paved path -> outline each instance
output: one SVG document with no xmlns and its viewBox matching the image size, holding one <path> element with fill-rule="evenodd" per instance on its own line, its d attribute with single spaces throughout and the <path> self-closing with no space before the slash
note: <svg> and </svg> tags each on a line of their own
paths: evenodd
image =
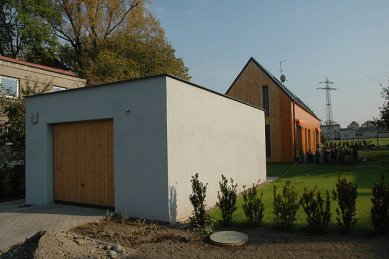
<svg viewBox="0 0 389 259">
<path fill-rule="evenodd" d="M 58 204 L 53 204 L 37 205 L 29 207 L 23 207 L 24 203 L 24 200 L 16 200 L 18 201 L 4 202 L 0 203 L 0 250 L 3 250 L 15 244 L 23 241 L 41 230 L 65 230 L 74 227 L 78 225 L 97 220 L 106 214 L 106 210 L 88 208 Z"/>
</svg>

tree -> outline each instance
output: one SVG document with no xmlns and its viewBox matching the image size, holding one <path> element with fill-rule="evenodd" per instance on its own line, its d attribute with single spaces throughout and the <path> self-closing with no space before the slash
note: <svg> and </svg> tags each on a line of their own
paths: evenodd
<svg viewBox="0 0 389 259">
<path fill-rule="evenodd" d="M 386 88 L 384 87 L 382 92 L 381 93 L 382 98 L 384 98 L 384 103 L 382 107 L 380 107 L 380 117 L 377 121 L 377 125 L 380 127 L 384 128 L 389 129 L 389 84 Z"/>
<path fill-rule="evenodd" d="M 62 22 L 54 26 L 60 38 L 66 42 L 63 49 L 70 61 L 67 65 L 75 70 L 91 84 L 115 81 L 164 73 L 170 73 L 185 79 L 189 79 L 188 70 L 185 66 L 183 60 L 175 57 L 175 50 L 166 39 L 165 34 L 158 21 L 148 10 L 143 0 L 102 0 L 98 1 L 68 0 L 58 0 L 57 4 L 62 13 Z"/>
<path fill-rule="evenodd" d="M 361 124 L 361 127 L 364 128 L 375 128 L 376 126 L 376 122 L 373 118 L 373 120 L 368 120 Z"/>
<path fill-rule="evenodd" d="M 5 119 L 0 125 L 0 152 L 4 154 L 8 154 L 12 157 L 24 157 L 25 151 L 25 96 L 46 92 L 52 89 L 52 82 L 40 87 L 35 83 L 31 83 L 30 79 L 26 78 L 26 87 L 21 89 L 21 95 L 17 99 L 6 97 L 8 94 L 0 87 L 0 118 Z"/>
<path fill-rule="evenodd" d="M 358 130 L 359 129 L 359 125 L 356 121 L 352 121 L 347 127 L 347 128 L 355 130 Z"/>
<path fill-rule="evenodd" d="M 169 73 L 188 80 L 190 77 L 182 59 L 175 56 L 175 50 L 167 40 L 165 34 L 158 21 L 148 10 L 145 0 L 25 0 L 0 0 L 0 54 L 12 57 L 20 57 L 36 63 L 73 70 L 87 80 L 87 84 L 101 83 L 159 74 Z"/>
<path fill-rule="evenodd" d="M 54 7 L 54 2 L 50 0 L 0 0 L 0 55 L 16 58 L 22 58 L 32 62 L 49 65 L 53 65 L 58 66 L 59 64 L 57 57 L 59 43 L 51 25 L 47 22 L 56 23 L 60 20 L 59 12 Z"/>
</svg>

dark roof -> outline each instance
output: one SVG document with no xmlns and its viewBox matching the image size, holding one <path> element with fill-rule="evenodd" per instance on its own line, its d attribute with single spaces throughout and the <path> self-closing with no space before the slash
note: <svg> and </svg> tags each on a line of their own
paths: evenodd
<svg viewBox="0 0 389 259">
<path fill-rule="evenodd" d="M 39 96 L 50 95 L 61 94 L 69 92 L 86 90 L 95 88 L 100 87 L 108 86 L 108 85 L 127 82 L 138 81 L 161 77 L 168 77 L 182 82 L 188 84 L 192 86 L 209 92 L 220 96 L 234 101 L 238 102 L 256 109 L 264 111 L 263 110 L 263 109 L 238 99 L 232 97 L 212 90 L 193 83 L 180 78 L 173 75 L 167 74 L 161 74 L 159 75 L 151 76 L 132 79 L 125 80 L 114 82 L 106 83 L 95 85 L 84 87 L 68 89 L 63 91 L 50 92 L 37 94 L 28 96 L 25 97 L 27 98 L 31 98 Z"/>
<path fill-rule="evenodd" d="M 34 63 L 19 59 L 12 58 L 0 55 L 0 60 L 6 61 L 22 65 L 24 65 L 40 69 L 53 72 L 70 76 L 74 77 L 78 77 L 74 72 L 66 70 L 59 69 Z"/>
<path fill-rule="evenodd" d="M 320 120 L 312 110 L 297 96 L 274 76 L 258 62 L 252 57 L 251 57 L 239 74 L 235 79 L 231 85 L 226 92 L 226 96 L 227 95 L 243 72 L 249 64 L 250 62 L 254 62 L 264 73 L 268 75 L 268 77 L 272 79 L 276 85 L 277 85 L 294 101 L 305 110 L 313 116 L 319 120 Z"/>
</svg>

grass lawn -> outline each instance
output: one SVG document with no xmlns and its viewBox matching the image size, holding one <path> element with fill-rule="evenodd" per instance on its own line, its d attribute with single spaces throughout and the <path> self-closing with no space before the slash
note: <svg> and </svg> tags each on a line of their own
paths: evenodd
<svg viewBox="0 0 389 259">
<path fill-rule="evenodd" d="M 332 191 L 335 187 L 338 171 L 348 179 L 358 185 L 357 212 L 358 221 L 355 228 L 364 231 L 370 231 L 373 229 L 370 217 L 371 201 L 371 189 L 375 183 L 379 182 L 380 176 L 385 174 L 385 180 L 389 182 L 389 150 L 381 150 L 379 151 L 360 151 L 360 157 L 367 158 L 368 161 L 360 163 L 356 165 L 327 165 L 305 164 L 268 164 L 267 169 L 268 176 L 276 176 L 280 178 L 273 182 L 260 187 L 259 191 L 263 193 L 263 198 L 265 209 L 263 223 L 265 227 L 273 227 L 274 223 L 272 211 L 273 193 L 273 185 L 278 186 L 278 192 L 282 191 L 282 187 L 288 179 L 298 192 L 300 197 L 303 192 L 304 187 L 313 188 L 315 185 L 323 193 L 328 190 L 332 199 Z M 238 209 L 233 213 L 233 223 L 239 225 L 246 224 L 246 218 L 242 209 L 243 199 L 240 197 L 237 202 Z M 306 226 L 306 218 L 303 210 L 300 206 L 297 215 L 295 230 L 303 230 Z M 332 212 L 332 223 L 330 227 L 333 231 L 336 227 L 336 215 L 335 210 L 337 203 L 333 200 L 331 204 Z M 221 219 L 219 209 L 214 209 L 208 212 L 211 217 L 217 220 Z"/>
</svg>

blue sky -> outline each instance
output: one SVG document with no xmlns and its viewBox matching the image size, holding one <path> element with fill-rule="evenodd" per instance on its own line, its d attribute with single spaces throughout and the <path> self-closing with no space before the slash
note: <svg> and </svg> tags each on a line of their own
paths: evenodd
<svg viewBox="0 0 389 259">
<path fill-rule="evenodd" d="M 168 39 L 176 50 L 178 56 L 183 58 L 193 82 L 222 93 L 226 91 L 251 56 L 264 66 L 275 76 L 280 76 L 279 62 L 286 59 L 282 66 L 287 78 L 286 86 L 308 104 L 321 119 L 325 121 L 325 93 L 316 89 L 326 77 L 335 82 L 334 87 L 338 89 L 332 95 L 333 118 L 344 127 L 354 120 L 360 123 L 379 115 L 379 108 L 383 103 L 380 93 L 381 88 L 378 84 L 388 85 L 389 71 L 389 0 L 372 0 L 368 1 L 350 0 L 346 1 L 320 0 L 293 1 L 269 0 L 155 0 L 149 6 L 152 13 L 159 19 Z"/>
</svg>

